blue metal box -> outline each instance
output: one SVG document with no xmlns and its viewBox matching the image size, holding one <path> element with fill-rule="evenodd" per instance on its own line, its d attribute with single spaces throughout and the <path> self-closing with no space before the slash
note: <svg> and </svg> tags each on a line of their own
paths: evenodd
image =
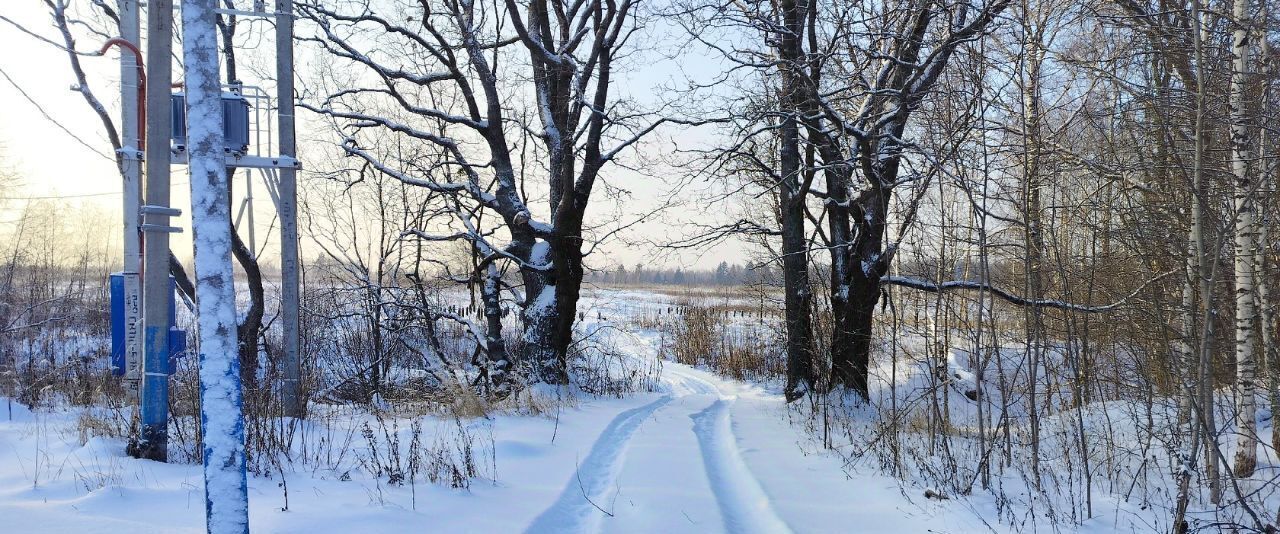
<svg viewBox="0 0 1280 534">
<path fill-rule="evenodd" d="M 110 276 L 111 316 L 111 340 L 110 367 L 112 375 L 121 376 L 125 375 L 125 343 L 124 274 L 113 272 Z M 171 288 L 168 301 L 169 311 L 169 375 L 176 371 L 176 358 L 184 356 L 187 348 L 186 332 L 176 327 L 176 304 L 175 300 L 176 280 L 170 276 Z"/>
</svg>

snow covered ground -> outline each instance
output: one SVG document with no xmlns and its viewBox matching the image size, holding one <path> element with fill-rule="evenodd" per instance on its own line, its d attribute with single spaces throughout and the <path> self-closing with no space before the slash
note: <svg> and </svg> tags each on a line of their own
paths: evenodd
<svg viewBox="0 0 1280 534">
<path fill-rule="evenodd" d="M 959 462 L 951 472 L 906 476 L 908 483 L 884 474 L 873 453 L 853 462 L 848 451 L 862 448 L 877 434 L 833 436 L 830 450 L 822 446 L 806 407 L 786 406 L 775 384 L 740 382 L 661 358 L 672 337 L 660 321 L 634 321 L 641 316 L 668 318 L 683 298 L 651 292 L 597 290 L 583 300 L 582 336 L 614 352 L 610 373 L 659 373 L 653 391 L 612 398 L 573 392 L 568 401 L 542 402 L 543 410 L 496 410 L 487 417 L 456 418 L 395 411 L 377 416 L 360 407 L 317 405 L 296 434 L 292 458 L 249 480 L 251 528 L 259 532 L 673 532 L 981 532 L 1028 531 L 1135 532 L 1167 530 L 1168 473 L 1162 466 L 1160 442 L 1139 431 L 1141 415 L 1124 402 L 1091 406 L 1080 425 L 1110 429 L 1108 443 L 1089 443 L 1099 469 L 1124 471 L 1127 489 L 1096 480 L 1092 519 L 1046 518 L 1044 509 L 1063 506 L 1046 500 L 1071 499 L 1072 466 L 1045 455 L 1051 479 L 1066 478 L 1051 498 L 1029 490 L 1015 468 L 992 483 L 1000 489 L 938 500 L 924 497 L 926 489 L 946 490 L 948 476 L 971 481 L 978 449 L 964 437 L 974 404 L 964 398 L 972 368 L 953 347 L 947 365 L 956 382 L 944 388 L 957 433 L 951 447 Z M 205 528 L 201 466 L 143 461 L 126 457 L 121 439 L 97 437 L 109 410 L 57 404 L 32 410 L 0 397 L 0 532 L 200 532 Z M 872 370 L 880 384 L 872 399 L 880 405 L 892 394 L 903 404 L 921 404 L 930 387 L 907 356 L 895 367 Z M 1072 418 L 1046 420 L 1047 450 L 1065 447 Z M 730 315 L 730 328 L 760 327 L 777 318 Z M 414 446 L 439 465 L 416 469 L 403 465 Z M 902 436 L 904 454 L 927 449 L 909 431 Z M 855 416 L 855 424 L 868 429 L 885 420 L 870 413 Z M 903 461 L 907 470 L 941 462 L 916 455 Z M 451 471 L 468 462 L 463 482 L 450 487 Z M 908 354 L 921 353 L 923 338 L 905 339 Z M 532 388 L 530 395 L 561 396 L 563 391 Z M 1121 455 L 1116 443 L 1146 443 Z M 471 452 L 470 460 L 459 456 L 462 444 Z M 433 468 L 441 483 L 425 480 Z"/>
<path fill-rule="evenodd" d="M 348 429 L 337 460 L 282 466 L 275 476 L 249 478 L 251 527 L 259 532 L 366 532 L 389 531 L 473 532 L 987 532 L 985 504 L 975 500 L 935 501 L 885 475 L 847 475 L 841 459 L 825 452 L 789 419 L 796 416 L 775 391 L 727 379 L 673 362 L 663 362 L 658 391 L 616 399 L 580 396 L 573 406 L 545 416 L 501 415 L 462 422 L 477 441 L 480 477 L 467 489 L 452 489 L 418 480 L 397 485 L 361 470 L 361 438 L 355 433 L 357 414 L 335 426 Z M 0 415 L 0 532 L 200 532 L 204 527 L 201 466 L 135 460 L 124 455 L 122 440 L 93 437 L 93 409 L 66 406 L 30 411 L 12 402 L 12 417 Z M 610 294 L 587 304 L 599 313 L 586 321 L 639 361 L 657 357 L 658 332 L 599 327 L 626 306 L 662 306 L 665 296 Z M 424 416 L 424 441 L 451 439 L 452 420 Z M 335 433 L 331 424 L 302 429 L 314 441 Z M 395 431 L 404 436 L 409 425 L 400 422 Z"/>
<path fill-rule="evenodd" d="M 917 495 L 906 495 L 895 480 L 877 476 L 846 478 L 839 459 L 821 453 L 788 423 L 789 412 L 778 395 L 669 362 L 663 372 L 665 391 L 621 400 L 590 400 L 558 418 L 499 417 L 492 421 L 494 480 L 476 482 L 468 492 L 425 485 L 388 486 L 384 480 L 319 471 L 286 472 L 288 511 L 279 478 L 250 478 L 251 527 L 262 532 L 363 532 L 386 531 L 483 532 L 821 532 L 848 530 L 867 532 L 970 532 L 987 529 L 976 515 L 951 501 L 941 505 Z M 125 457 L 121 441 L 93 438 L 81 444 L 75 412 L 35 413 L 15 407 L 14 418 L 0 423 L 0 512 L 6 532 L 202 532 L 203 504 L 200 465 L 159 464 Z"/>
</svg>

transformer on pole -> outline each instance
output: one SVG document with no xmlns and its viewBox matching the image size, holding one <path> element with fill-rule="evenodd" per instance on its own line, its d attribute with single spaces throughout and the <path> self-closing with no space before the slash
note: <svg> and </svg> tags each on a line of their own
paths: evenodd
<svg viewBox="0 0 1280 534">
<path fill-rule="evenodd" d="M 162 461 L 167 460 L 168 377 L 172 372 L 170 335 L 179 346 L 186 336 L 173 325 L 171 282 L 169 276 L 169 233 L 182 232 L 169 221 L 182 211 L 170 206 L 170 165 L 187 165 L 189 156 L 186 138 L 186 102 L 184 93 L 171 94 L 174 0 L 151 0 L 147 5 L 146 61 L 151 73 L 146 77 L 141 62 L 138 0 L 118 0 L 122 36 L 104 46 L 118 45 L 133 52 L 121 57 L 121 169 L 124 181 L 124 265 L 113 285 L 113 329 L 112 372 L 121 376 L 140 404 L 141 432 L 130 444 L 130 455 Z M 293 14 L 290 0 L 278 0 L 276 13 L 266 11 L 265 1 L 254 2 L 253 11 L 213 8 L 219 14 L 276 19 L 277 84 L 275 100 L 259 87 L 236 83 L 222 86 L 224 157 L 226 166 L 252 169 L 260 173 L 280 215 L 282 286 L 281 305 L 283 358 L 279 365 L 282 375 L 279 387 L 286 416 L 303 417 L 306 403 L 299 391 L 299 307 L 298 236 L 296 214 L 296 171 L 301 168 L 295 150 L 293 87 Z M 257 255 L 251 183 L 236 223 L 247 214 L 251 251 Z M 278 110 L 278 129 L 273 130 L 272 109 Z"/>
</svg>

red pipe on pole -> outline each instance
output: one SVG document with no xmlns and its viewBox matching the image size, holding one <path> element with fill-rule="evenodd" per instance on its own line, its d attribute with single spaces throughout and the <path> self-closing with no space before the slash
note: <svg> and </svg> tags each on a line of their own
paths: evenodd
<svg viewBox="0 0 1280 534">
<path fill-rule="evenodd" d="M 142 53 L 135 44 L 122 38 L 112 38 L 104 43 L 98 54 L 103 54 L 114 45 L 128 50 L 134 54 L 139 78 L 138 89 L 138 116 L 139 150 L 144 152 L 146 140 L 146 78 Z"/>
</svg>

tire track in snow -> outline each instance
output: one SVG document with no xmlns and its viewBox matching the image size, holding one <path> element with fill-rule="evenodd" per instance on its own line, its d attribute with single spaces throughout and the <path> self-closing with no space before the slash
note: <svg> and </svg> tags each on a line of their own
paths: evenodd
<svg viewBox="0 0 1280 534">
<path fill-rule="evenodd" d="M 721 398 L 704 410 L 690 416 L 694 422 L 694 431 L 698 439 L 708 477 L 720 508 L 723 523 L 726 531 L 737 533 L 790 533 L 791 529 L 774 511 L 758 480 L 751 473 L 741 457 L 730 425 L 729 406 L 734 402 L 732 398 Z"/>
<path fill-rule="evenodd" d="M 674 394 L 678 397 L 701 394 L 714 396 L 718 398 L 724 398 L 715 384 L 692 373 L 686 371 L 680 367 L 668 366 L 664 371 L 663 379 Z"/>
<path fill-rule="evenodd" d="M 607 509 L 609 492 L 614 488 L 616 478 L 622 467 L 628 443 L 638 428 L 649 416 L 672 400 L 672 396 L 665 396 L 649 404 L 623 412 L 614 418 L 596 440 L 587 456 L 581 462 L 555 502 L 538 516 L 524 531 L 528 534 L 535 534 L 557 532 L 597 532 L 601 514 L 595 504 Z"/>
</svg>

